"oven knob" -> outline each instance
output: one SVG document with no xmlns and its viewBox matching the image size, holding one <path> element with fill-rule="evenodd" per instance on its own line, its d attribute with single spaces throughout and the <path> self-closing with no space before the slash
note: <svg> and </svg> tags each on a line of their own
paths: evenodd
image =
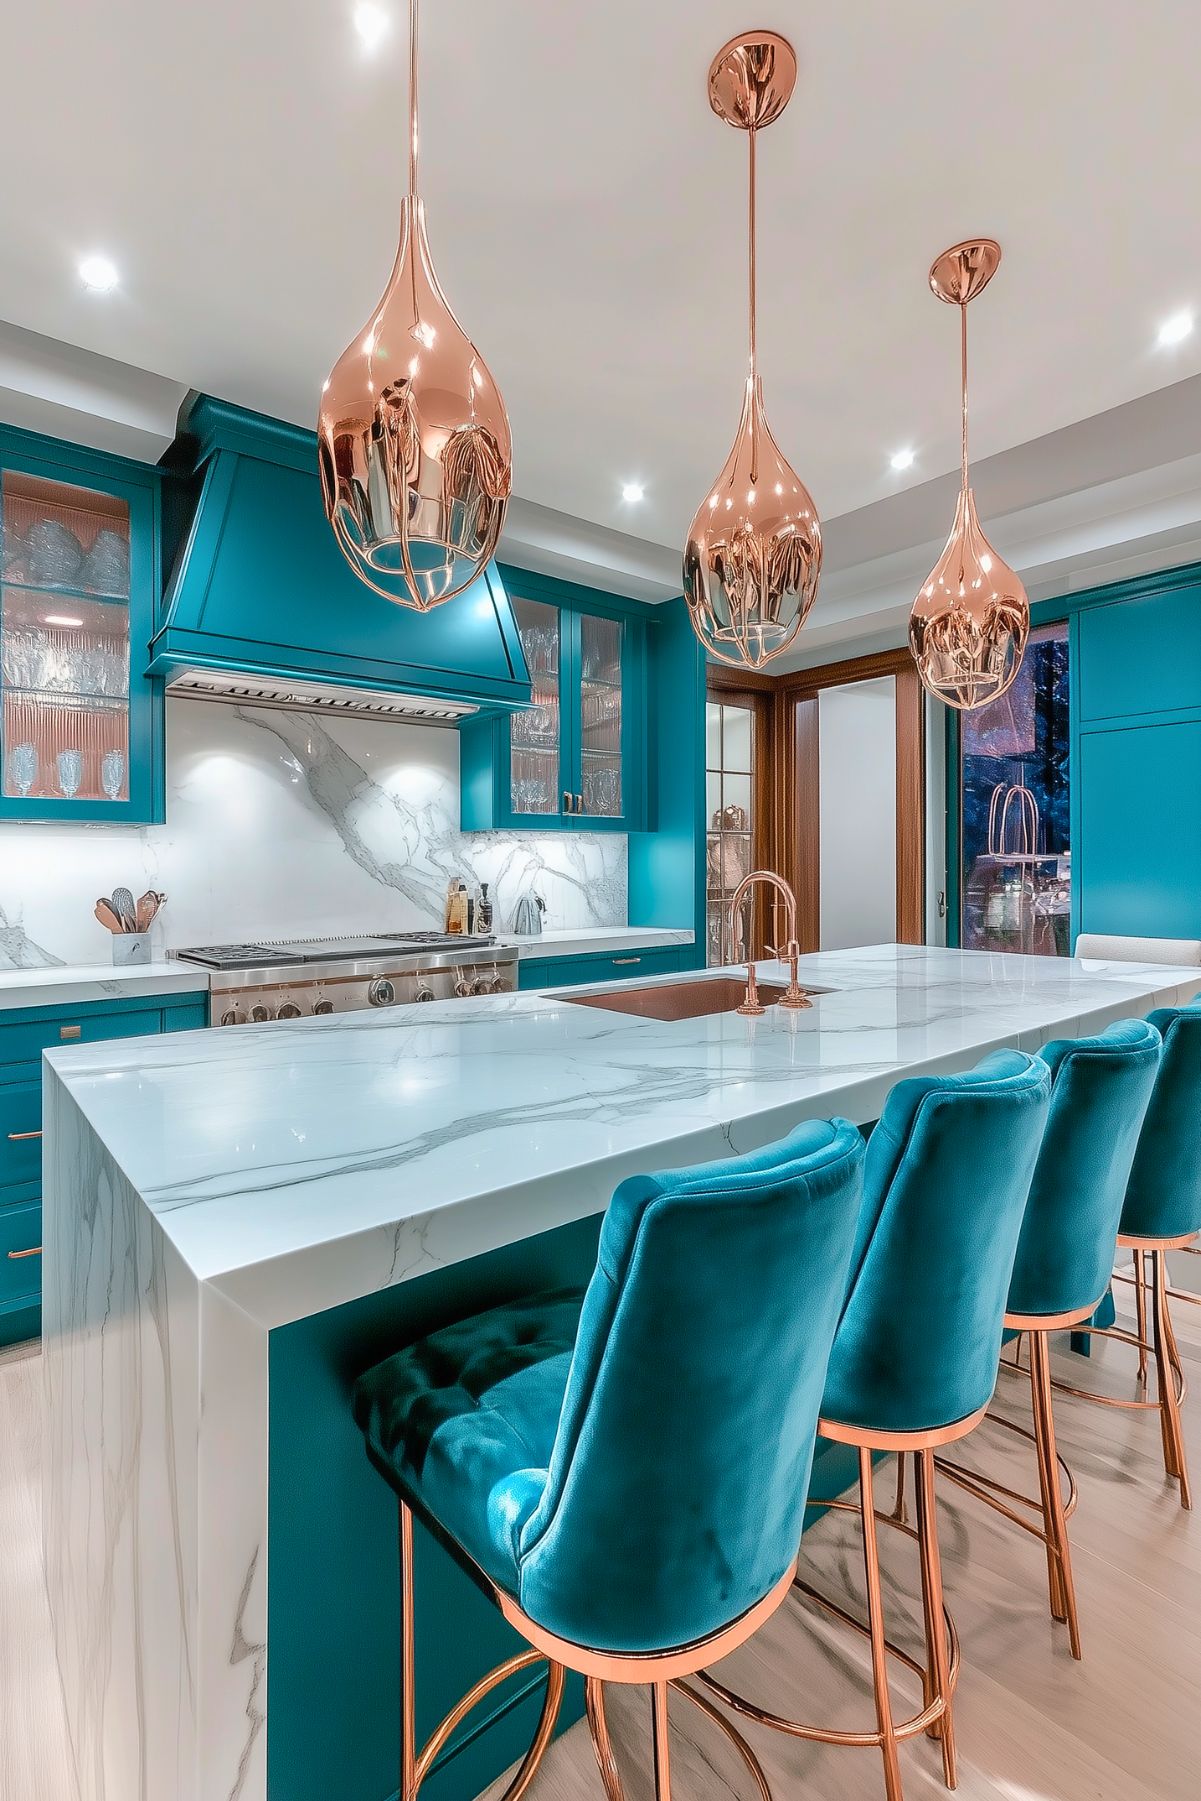
<svg viewBox="0 0 1201 1801">
<path fill-rule="evenodd" d="M 262 1004 L 256 1004 L 251 1008 L 250 1017 L 253 1022 L 260 1023 L 267 1022 L 271 1016 L 267 1007 Z"/>
<path fill-rule="evenodd" d="M 240 1023 L 240 1016 L 236 1010 L 228 1010 L 222 1013 L 220 1021 L 220 1026 L 231 1026 Z"/>
<path fill-rule="evenodd" d="M 276 1018 L 280 1020 L 297 1018 L 301 1016 L 301 1008 L 294 1003 L 286 1001 L 277 1011 Z"/>
<path fill-rule="evenodd" d="M 432 989 L 423 984 L 418 987 L 415 998 L 418 1003 L 432 1002 L 436 998 Z"/>
<path fill-rule="evenodd" d="M 395 991 L 394 984 L 386 978 L 377 978 L 371 982 L 368 991 L 368 1000 L 370 1005 L 374 1007 L 390 1006 L 395 1000 Z"/>
<path fill-rule="evenodd" d="M 314 1006 L 313 1011 L 315 1015 L 325 1015 L 334 1013 L 334 1006 L 331 1000 L 320 1000 Z"/>
</svg>

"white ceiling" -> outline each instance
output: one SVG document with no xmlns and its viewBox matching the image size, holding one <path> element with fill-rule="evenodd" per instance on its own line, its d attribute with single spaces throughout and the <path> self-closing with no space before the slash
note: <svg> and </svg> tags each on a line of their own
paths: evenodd
<svg viewBox="0 0 1201 1801">
<path fill-rule="evenodd" d="M 802 68 L 794 103 L 761 143 L 761 358 L 772 427 L 828 520 L 854 516 L 830 544 L 842 565 L 925 542 L 910 502 L 889 499 L 951 471 L 957 459 L 957 345 L 954 315 L 925 286 L 931 256 L 958 237 L 988 232 L 1004 245 L 1003 269 L 973 311 L 973 450 L 983 461 L 1201 373 L 1201 330 L 1171 352 L 1155 349 L 1156 326 L 1173 309 L 1201 305 L 1201 235 L 1195 224 L 1201 12 L 1195 0 L 1065 0 L 966 5 L 964 0 L 773 0 L 609 0 L 603 7 L 553 0 L 427 0 L 422 19 L 423 178 L 435 261 L 453 305 L 488 360 L 508 401 L 515 437 L 518 538 L 598 526 L 617 558 L 671 575 L 688 522 L 734 435 L 744 363 L 745 149 L 708 111 L 704 80 L 713 51 L 752 18 L 793 38 Z M 388 0 L 397 28 L 372 60 L 351 28 L 352 0 L 208 0 L 200 7 L 141 0 L 44 0 L 5 18 L 3 108 L 7 177 L 0 187 L 0 316 L 20 328 L 161 377 L 160 406 L 189 386 L 310 425 L 322 377 L 379 296 L 393 251 L 405 135 L 404 0 Z M 104 298 L 82 290 L 74 266 L 95 249 L 120 265 L 121 290 Z M 908 443 L 919 457 L 904 477 L 889 471 L 888 453 Z M 621 482 L 645 481 L 644 505 L 622 503 Z M 1045 499 L 1070 488 L 1043 459 Z M 21 386 L 0 353 L 0 396 Z M 1142 463 L 1167 463 L 1148 442 Z"/>
</svg>

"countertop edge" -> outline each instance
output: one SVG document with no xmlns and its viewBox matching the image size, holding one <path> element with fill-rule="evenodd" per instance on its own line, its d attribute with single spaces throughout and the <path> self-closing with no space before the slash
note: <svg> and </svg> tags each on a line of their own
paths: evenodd
<svg viewBox="0 0 1201 1801">
<path fill-rule="evenodd" d="M 118 969 L 106 964 L 50 966 L 38 969 L 0 969 L 0 1012 L 49 1005 L 57 1006 L 128 997 L 209 992 L 209 971 L 193 966 L 166 960 Z"/>
</svg>

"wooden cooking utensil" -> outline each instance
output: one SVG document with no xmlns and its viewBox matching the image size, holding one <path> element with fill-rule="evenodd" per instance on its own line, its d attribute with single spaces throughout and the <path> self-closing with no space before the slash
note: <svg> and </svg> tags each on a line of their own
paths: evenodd
<svg viewBox="0 0 1201 1801">
<path fill-rule="evenodd" d="M 105 898 L 101 898 L 96 902 L 94 910 L 95 916 L 111 933 L 118 934 L 122 933 L 124 929 L 121 919 L 109 900 Z"/>
<path fill-rule="evenodd" d="M 157 910 L 156 898 L 152 891 L 148 891 L 136 902 L 135 930 L 139 933 L 147 932 Z"/>
</svg>

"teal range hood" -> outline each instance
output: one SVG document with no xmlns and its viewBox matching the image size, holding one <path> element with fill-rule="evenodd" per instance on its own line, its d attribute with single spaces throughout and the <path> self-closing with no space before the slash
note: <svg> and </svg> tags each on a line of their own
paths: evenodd
<svg viewBox="0 0 1201 1801">
<path fill-rule="evenodd" d="M 173 566 L 151 650 L 150 673 L 164 679 L 170 690 L 218 698 L 447 720 L 484 710 L 506 710 L 530 704 L 530 683 L 512 610 L 495 564 L 459 596 L 424 614 L 388 602 L 355 577 L 336 545 L 321 503 L 315 434 L 201 395 L 192 395 L 181 411 L 178 437 L 164 459 L 168 559 L 174 550 Z"/>
</svg>

